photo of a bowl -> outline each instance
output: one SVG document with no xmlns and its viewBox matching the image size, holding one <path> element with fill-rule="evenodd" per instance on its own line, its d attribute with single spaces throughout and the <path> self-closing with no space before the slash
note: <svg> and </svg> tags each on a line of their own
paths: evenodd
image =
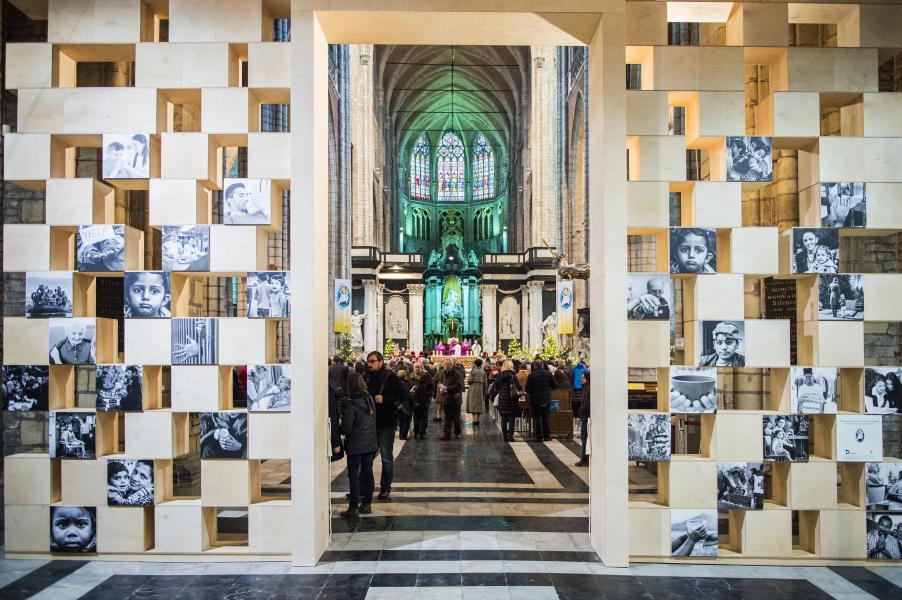
<svg viewBox="0 0 902 600">
<path fill-rule="evenodd" d="M 713 393 L 715 389 L 716 379 L 706 375 L 676 375 L 671 378 L 671 385 L 672 389 L 690 400 L 698 400 L 703 396 Z"/>
</svg>

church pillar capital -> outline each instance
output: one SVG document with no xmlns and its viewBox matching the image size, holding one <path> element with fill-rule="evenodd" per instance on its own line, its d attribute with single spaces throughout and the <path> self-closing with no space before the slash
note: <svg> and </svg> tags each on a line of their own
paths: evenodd
<svg viewBox="0 0 902 600">
<path fill-rule="evenodd" d="M 544 282 L 540 280 L 532 280 L 527 282 L 527 289 L 531 292 L 535 293 L 535 291 L 541 290 L 544 286 Z"/>
<path fill-rule="evenodd" d="M 484 296 L 494 296 L 497 292 L 498 286 L 494 284 L 482 284 L 480 288 Z"/>
<path fill-rule="evenodd" d="M 426 287 L 424 284 L 409 284 L 407 287 L 408 293 L 416 295 L 423 295 Z"/>
</svg>

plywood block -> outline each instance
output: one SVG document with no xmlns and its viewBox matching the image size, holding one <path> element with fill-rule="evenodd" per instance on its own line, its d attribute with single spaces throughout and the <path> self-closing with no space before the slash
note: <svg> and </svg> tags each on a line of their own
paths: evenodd
<svg viewBox="0 0 902 600">
<path fill-rule="evenodd" d="M 672 508 L 717 508 L 717 478 L 716 463 L 711 460 L 692 459 L 690 460 L 673 460 L 666 465 L 669 470 L 668 504 Z"/>
<path fill-rule="evenodd" d="M 727 23 L 727 44 L 733 46 L 784 47 L 788 45 L 788 19 L 787 4 L 763 4 L 755 2 L 744 2 L 735 6 Z"/>
<path fill-rule="evenodd" d="M 816 92 L 777 91 L 773 93 L 770 108 L 772 112 L 772 128 L 765 135 L 793 137 L 817 137 L 820 133 L 820 95 Z"/>
<path fill-rule="evenodd" d="M 778 246 L 779 234 L 776 227 L 744 227 L 730 230 L 732 254 L 731 259 L 731 269 L 734 273 L 753 274 L 773 274 L 779 272 Z"/>
<path fill-rule="evenodd" d="M 45 220 L 48 225 L 61 225 L 72 226 L 88 224 L 114 224 L 114 190 L 109 186 L 95 179 L 85 178 L 68 179 L 60 178 L 53 178 L 46 181 L 46 216 Z"/>
<path fill-rule="evenodd" d="M 625 43 L 629 46 L 663 46 L 667 44 L 667 18 L 666 5 L 656 2 L 642 1 L 625 3 Z"/>
<path fill-rule="evenodd" d="M 669 191 L 667 182 L 639 182 L 629 181 L 627 185 L 627 222 L 629 227 L 669 227 Z"/>
<path fill-rule="evenodd" d="M 788 557 L 792 555 L 792 511 L 787 509 L 774 508 L 767 504 L 765 510 L 743 511 L 744 519 L 741 538 L 741 553 L 747 557 Z"/>
<path fill-rule="evenodd" d="M 193 0 L 187 1 L 170 2 L 169 10 L 170 22 L 170 42 L 261 42 L 264 27 L 263 2 L 244 2 L 236 0 Z"/>
<path fill-rule="evenodd" d="M 651 136 L 668 135 L 668 95 L 666 91 L 626 90 L 627 110 L 627 135 Z"/>
<path fill-rule="evenodd" d="M 133 364 L 169 365 L 171 361 L 171 345 L 169 321 L 158 319 L 125 319 L 125 363 Z"/>
<path fill-rule="evenodd" d="M 20 107 L 25 110 L 19 114 L 19 132 L 48 132 L 81 136 L 88 132 L 93 134 L 133 132 L 156 132 L 157 91 L 151 88 L 117 87 L 69 87 L 32 90 L 20 90 Z"/>
<path fill-rule="evenodd" d="M 837 504 L 837 495 L 834 491 L 837 486 L 837 468 L 834 462 L 826 460 L 812 460 L 806 463 L 797 462 L 790 464 L 789 491 L 789 506 L 794 510 L 812 510 L 824 508 L 835 508 Z"/>
<path fill-rule="evenodd" d="M 865 303 L 864 316 L 865 321 L 902 321 L 902 305 L 897 301 L 892 298 L 899 298 L 902 291 L 902 274 L 875 274 L 862 274 Z"/>
<path fill-rule="evenodd" d="M 4 224 L 3 229 L 3 271 L 10 272 L 45 271 L 51 270 L 51 259 L 50 226 L 42 224 Z"/>
<path fill-rule="evenodd" d="M 161 174 L 164 179 L 196 179 L 203 182 L 215 183 L 221 178 L 217 153 L 211 144 L 208 135 L 204 133 L 181 133 L 163 132 L 161 136 Z"/>
<path fill-rule="evenodd" d="M 289 180 L 291 160 L 290 133 L 285 133 L 248 133 L 247 173 L 249 178 L 257 178 L 279 180 Z"/>
<path fill-rule="evenodd" d="M 632 151 L 630 158 L 632 171 L 632 163 L 638 157 L 638 172 L 636 178 L 631 171 L 630 179 L 642 181 L 682 181 L 686 179 L 685 136 L 638 136 L 638 156 L 634 157 Z"/>
<path fill-rule="evenodd" d="M 720 411 L 716 416 L 714 431 L 714 446 L 712 450 L 712 456 L 719 462 L 730 462 L 734 461 L 751 462 L 762 462 L 763 456 L 762 418 L 760 413 L 749 413 L 734 411 Z"/>
<path fill-rule="evenodd" d="M 815 552 L 819 557 L 841 559 L 866 559 L 866 522 L 861 511 L 845 509 L 834 509 L 832 510 L 820 510 L 817 521 L 816 541 Z"/>
<path fill-rule="evenodd" d="M 902 47 L 902 30 L 897 26 L 902 20 L 902 6 L 891 4 L 861 4 L 856 7 L 859 12 L 859 45 L 863 48 L 893 48 Z"/>
<path fill-rule="evenodd" d="M 175 500 L 156 505 L 154 509 L 154 549 L 159 552 L 180 553 L 201 553 L 204 549 L 204 538 L 203 511 L 199 500 Z"/>
<path fill-rule="evenodd" d="M 852 367 L 864 365 L 864 322 L 823 321 L 816 324 L 817 328 L 816 345 L 816 366 Z"/>
<path fill-rule="evenodd" d="M 261 228 L 244 226 L 210 225 L 211 248 L 210 257 L 210 271 L 217 272 L 241 272 L 265 270 L 267 257 L 267 236 Z"/>
<path fill-rule="evenodd" d="M 654 47 L 653 57 L 654 65 L 654 90 L 740 91 L 744 89 L 744 57 L 743 48 L 677 46 Z"/>
<path fill-rule="evenodd" d="M 254 504 L 248 507 L 248 544 L 250 552 L 259 553 L 273 553 L 286 554 L 291 552 L 291 502 L 286 500 L 273 500 Z"/>
<path fill-rule="evenodd" d="M 97 552 L 102 553 L 142 553 L 153 547 L 154 532 L 153 527 L 153 507 L 123 507 L 97 506 Z"/>
<path fill-rule="evenodd" d="M 879 93 L 867 93 L 863 95 L 863 109 L 864 129 L 863 136 L 868 137 L 902 137 L 902 92 L 881 92 Z"/>
<path fill-rule="evenodd" d="M 286 413 L 253 412 L 248 414 L 248 459 L 287 459 L 291 457 L 291 428 L 290 415 Z"/>
<path fill-rule="evenodd" d="M 176 365 L 171 368 L 171 407 L 174 412 L 202 412 L 223 410 L 230 407 L 225 405 L 224 387 L 230 391 L 231 387 L 230 369 L 217 366 L 199 365 L 186 366 L 182 365 Z"/>
<path fill-rule="evenodd" d="M 867 183 L 867 222 L 876 224 L 876 226 L 897 229 L 902 227 L 902 213 L 899 209 L 899 198 L 902 198 L 902 183 Z"/>
<path fill-rule="evenodd" d="M 23 552 L 50 552 L 50 513 L 48 505 L 19 505 L 7 504 L 4 510 L 4 532 L 5 536 L 4 549 L 6 553 Z"/>
<path fill-rule="evenodd" d="M 789 47 L 787 55 L 788 84 L 791 91 L 828 92 L 876 92 L 878 87 L 877 72 L 878 57 L 876 49 L 850 48 L 819 48 Z"/>
<path fill-rule="evenodd" d="M 107 484 L 107 461 L 103 458 L 93 460 L 61 460 L 61 503 L 65 505 L 78 506 L 98 506 L 107 504 L 106 490 Z"/>
<path fill-rule="evenodd" d="M 137 87 L 159 88 L 164 89 L 219 87 L 227 87 L 230 82 L 229 76 L 230 66 L 230 49 L 227 43 L 141 43 L 136 45 L 135 83 Z"/>
<path fill-rule="evenodd" d="M 76 2 L 50 2 L 48 13 L 48 42 L 55 43 L 111 44 L 122 43 L 134 43 L 140 41 L 141 7 L 141 0 L 80 0 Z"/>
<path fill-rule="evenodd" d="M 278 42 L 248 43 L 248 84 L 250 88 L 290 88 L 290 44 Z"/>
<path fill-rule="evenodd" d="M 745 321 L 745 331 L 746 367 L 790 367 L 790 320 L 782 320 L 750 319 Z"/>
<path fill-rule="evenodd" d="M 219 322 L 219 363 L 226 365 L 261 364 L 274 360 L 275 329 L 275 322 L 264 319 L 230 318 L 221 318 Z"/>
<path fill-rule="evenodd" d="M 4 173 L 5 179 L 12 182 L 36 180 L 44 180 L 51 177 L 51 138 L 49 134 L 39 133 L 6 133 L 4 137 Z"/>
<path fill-rule="evenodd" d="M 244 460 L 201 460 L 201 502 L 203 506 L 247 506 L 251 503 L 252 495 L 251 483 L 252 479 L 252 470 L 259 470 L 259 462 Z"/>
<path fill-rule="evenodd" d="M 53 84 L 53 48 L 51 43 L 9 43 L 5 45 L 6 55 L 6 73 L 5 88 L 12 90 L 17 90 L 21 88 L 50 88 Z"/>
<path fill-rule="evenodd" d="M 629 556 L 670 556 L 671 552 L 670 543 L 670 510 L 666 507 L 657 507 L 650 505 L 639 508 L 629 506 Z"/>
<path fill-rule="evenodd" d="M 4 459 L 4 480 L 5 487 L 4 504 L 31 505 L 48 505 L 54 501 L 52 490 L 52 475 L 53 463 L 47 454 L 29 453 L 8 455 Z"/>
<path fill-rule="evenodd" d="M 149 184 L 149 223 L 154 226 L 165 225 L 172 225 L 203 224 L 211 222 L 211 194 L 200 182 L 192 179 L 150 179 Z"/>
<path fill-rule="evenodd" d="M 202 109 L 201 123 L 202 131 L 209 133 L 245 133 L 251 130 L 249 116 L 250 112 L 248 93 L 248 88 L 204 88 L 201 92 L 202 102 L 201 111 Z"/>
<path fill-rule="evenodd" d="M 860 138 L 835 136 L 819 138 L 819 181 L 901 182 L 902 176 L 895 167 L 902 156 L 902 138 Z"/>
<path fill-rule="evenodd" d="M 632 320 L 627 323 L 628 331 L 628 366 L 633 367 L 659 367 L 670 366 L 670 334 L 668 321 L 644 321 Z"/>
<path fill-rule="evenodd" d="M 687 279 L 684 284 L 689 293 L 684 293 L 684 314 L 686 319 L 691 321 L 731 319 L 742 320 L 744 316 L 744 280 L 742 275 L 720 273 Z"/>
<path fill-rule="evenodd" d="M 742 221 L 742 213 L 741 200 L 742 184 L 737 182 L 721 182 L 699 181 L 693 185 L 694 189 L 690 199 L 683 197 L 683 225 L 688 225 L 706 227 L 741 227 Z"/>
<path fill-rule="evenodd" d="M 188 415 L 183 413 L 175 413 L 168 410 L 153 410 L 139 413 L 131 412 L 125 413 L 125 452 L 130 457 L 139 457 L 143 459 L 167 459 L 177 457 L 187 452 L 188 425 L 187 420 Z"/>
<path fill-rule="evenodd" d="M 702 91 L 699 95 L 699 135 L 703 137 L 710 136 L 745 135 L 745 94 L 741 91 Z"/>
<path fill-rule="evenodd" d="M 30 364 L 43 365 L 49 364 L 49 319 L 29 319 L 22 317 L 3 317 L 3 359 L 5 364 L 11 364 L 26 365 Z"/>
</svg>

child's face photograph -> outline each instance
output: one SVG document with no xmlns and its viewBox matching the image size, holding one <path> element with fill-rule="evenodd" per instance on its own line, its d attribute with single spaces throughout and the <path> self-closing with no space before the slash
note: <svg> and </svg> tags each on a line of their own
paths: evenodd
<svg viewBox="0 0 902 600">
<path fill-rule="evenodd" d="M 122 493 L 127 492 L 130 484 L 129 474 L 127 469 L 121 468 L 112 475 L 109 482 L 111 487 Z"/>
<path fill-rule="evenodd" d="M 133 277 L 129 277 L 129 283 L 126 293 L 132 316 L 141 317 L 152 317 L 161 316 L 161 308 L 168 304 L 171 296 L 166 291 L 164 274 L 155 272 L 136 273 Z"/>
<path fill-rule="evenodd" d="M 89 545 L 94 536 L 94 517 L 86 507 L 52 507 L 51 512 L 51 537 L 57 549 L 61 551 L 72 552 L 84 551 Z"/>
<path fill-rule="evenodd" d="M 725 360 L 732 359 L 736 353 L 738 346 L 738 340 L 735 338 L 727 336 L 723 334 L 717 334 L 714 338 L 714 350 L 720 359 Z"/>
<path fill-rule="evenodd" d="M 676 255 L 679 266 L 681 272 L 693 273 L 702 271 L 712 256 L 709 254 L 706 241 L 704 237 L 693 234 L 686 234 L 682 239 L 677 247 L 677 251 Z"/>
</svg>

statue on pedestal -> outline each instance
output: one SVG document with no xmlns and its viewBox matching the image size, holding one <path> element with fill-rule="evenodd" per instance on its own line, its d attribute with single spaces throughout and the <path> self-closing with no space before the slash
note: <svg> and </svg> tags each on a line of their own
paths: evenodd
<svg viewBox="0 0 902 600">
<path fill-rule="evenodd" d="M 364 346 L 364 341 L 362 328 L 363 326 L 363 322 L 367 317 L 366 313 L 361 314 L 359 310 L 354 310 L 351 319 L 351 344 L 352 348 L 362 350 Z"/>
<path fill-rule="evenodd" d="M 544 320 L 541 326 L 542 331 L 544 336 L 548 336 L 550 334 L 555 337 L 557 337 L 557 316 L 556 312 L 553 312 Z"/>
</svg>

